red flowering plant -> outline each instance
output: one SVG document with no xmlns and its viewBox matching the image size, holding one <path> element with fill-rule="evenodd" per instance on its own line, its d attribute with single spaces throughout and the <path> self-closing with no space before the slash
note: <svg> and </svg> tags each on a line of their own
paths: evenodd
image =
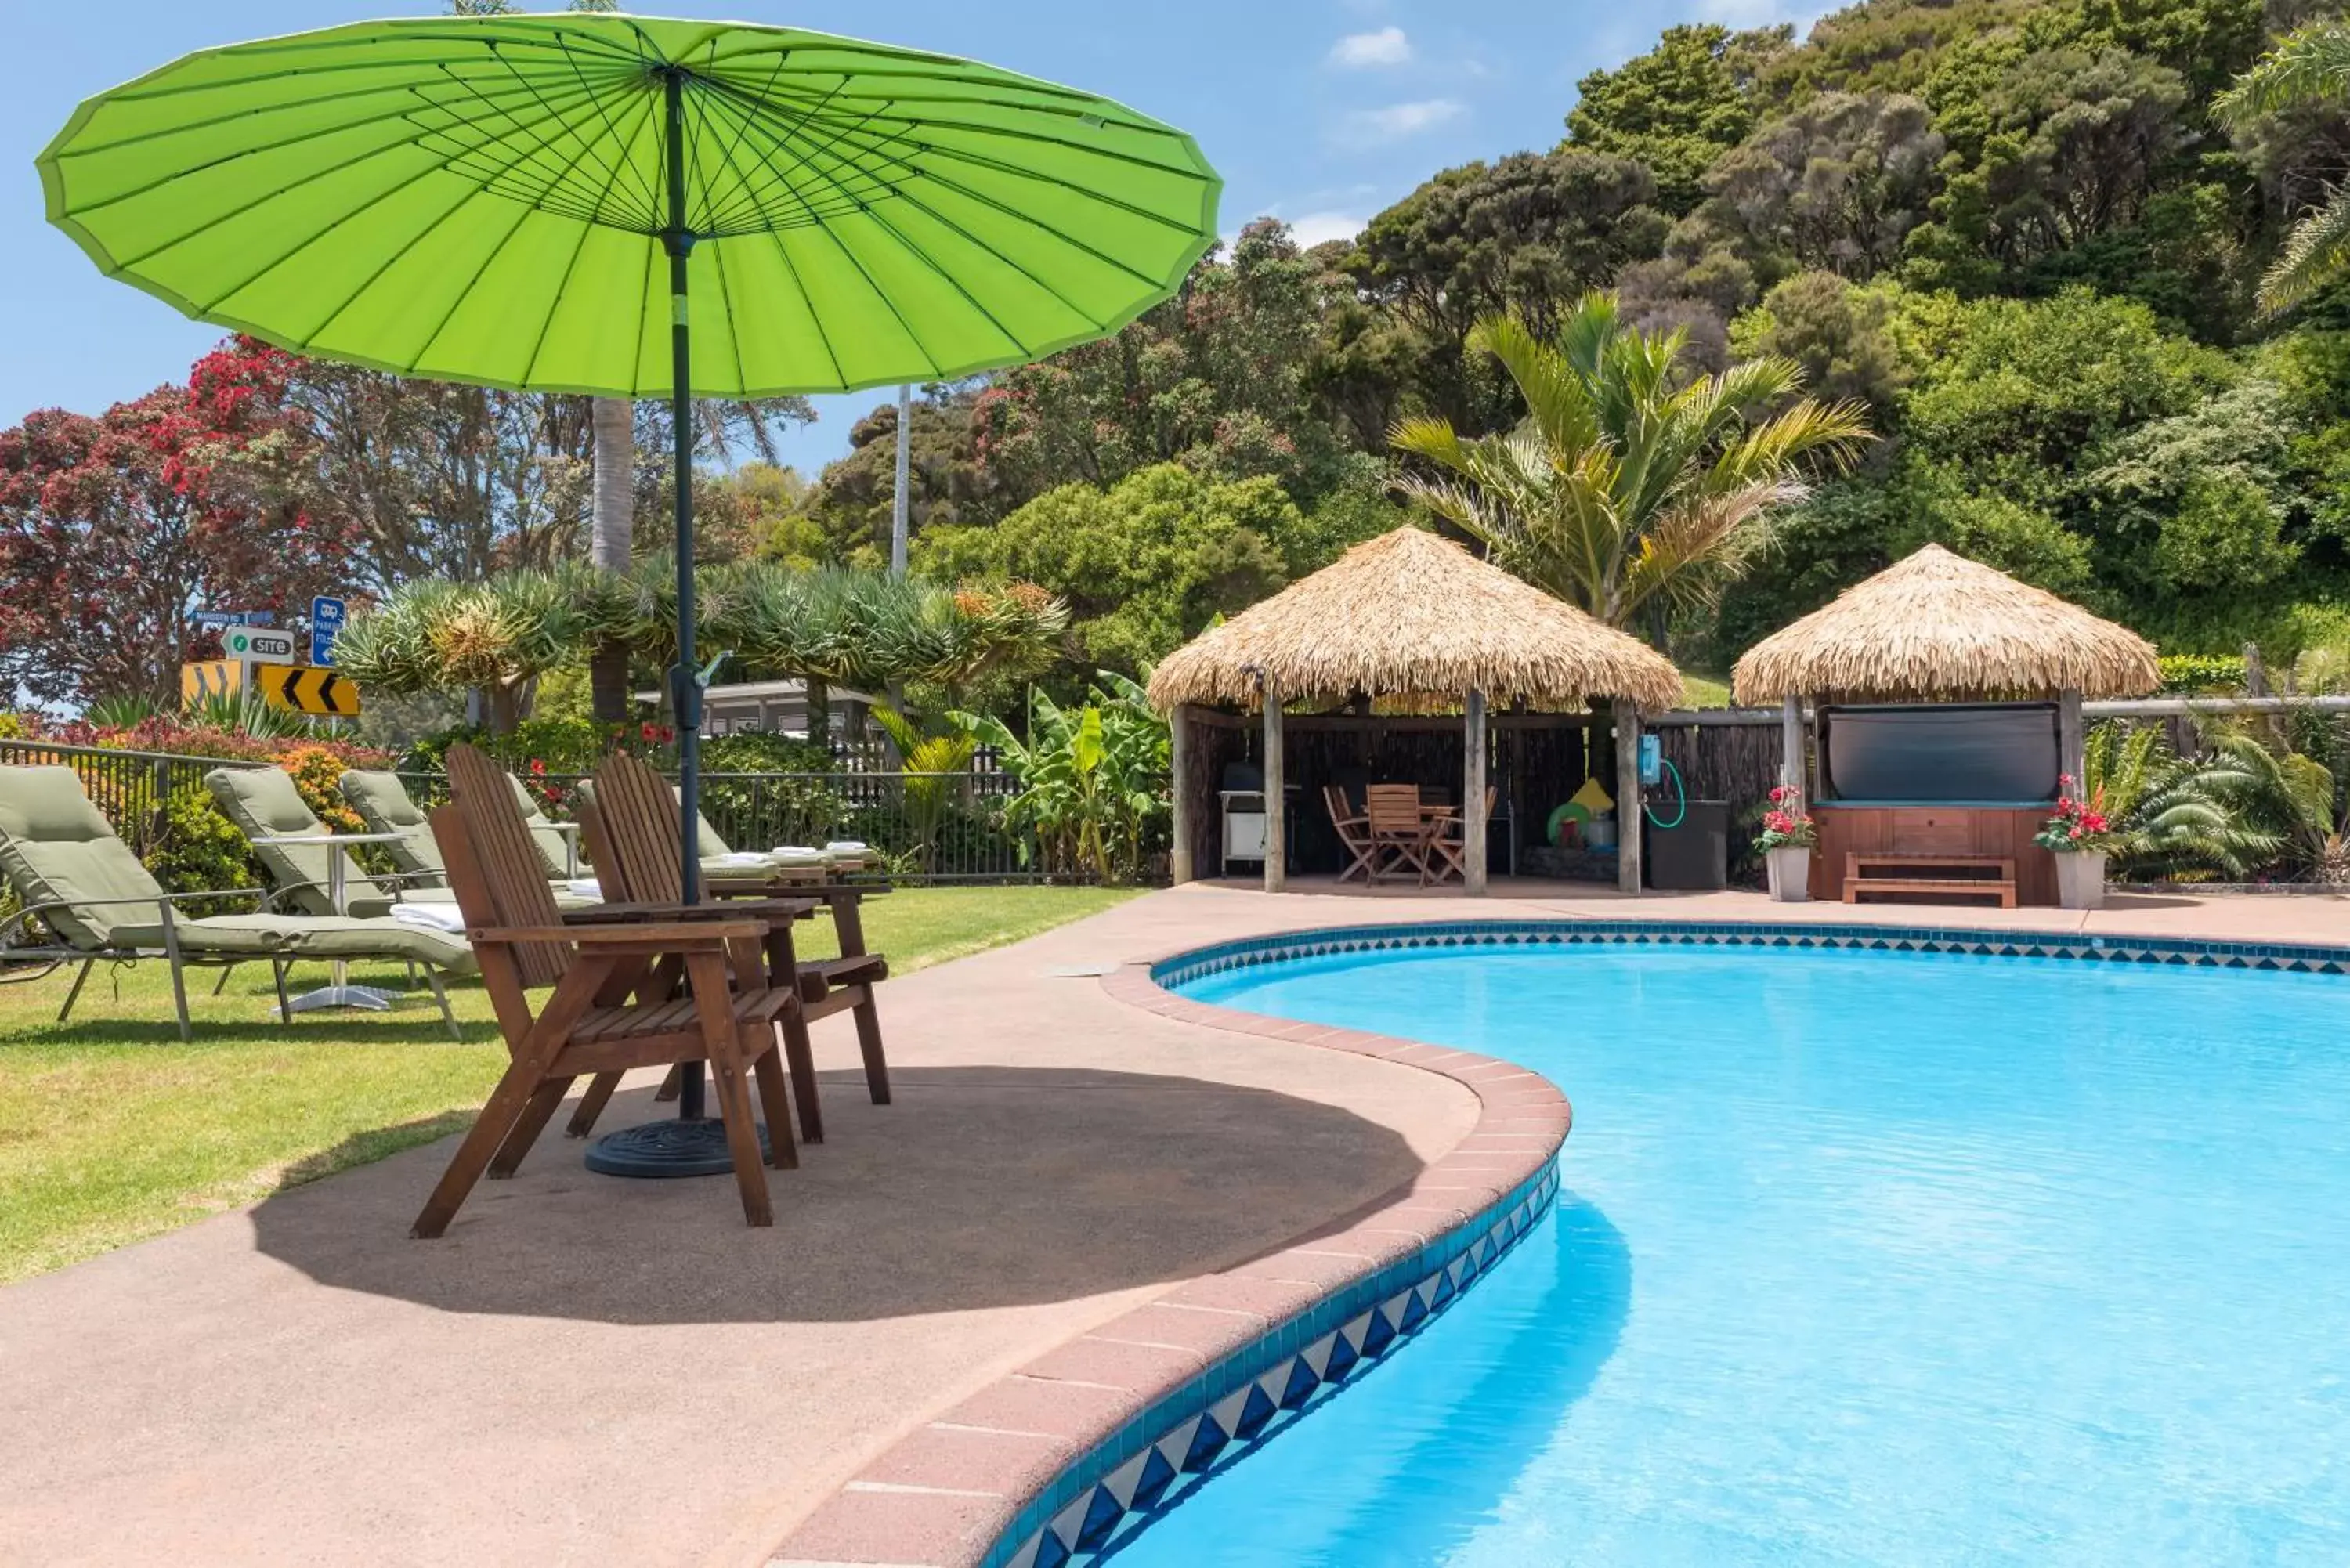
<svg viewBox="0 0 2350 1568">
<path fill-rule="evenodd" d="M 1753 841 L 1757 852 L 1793 847 L 1812 848 L 1819 843 L 1816 824 L 1805 810 L 1801 791 L 1794 786 L 1783 784 L 1773 788 L 1769 794 L 1771 805 L 1762 816 L 1762 830 Z"/>
<path fill-rule="evenodd" d="M 2090 791 L 2085 799 L 2077 790 L 2078 781 L 2070 774 L 2060 776 L 2060 794 L 2054 815 L 2035 836 L 2036 844 L 2057 853 L 2111 853 L 2116 836 L 2105 811 L 2102 787 Z"/>
</svg>

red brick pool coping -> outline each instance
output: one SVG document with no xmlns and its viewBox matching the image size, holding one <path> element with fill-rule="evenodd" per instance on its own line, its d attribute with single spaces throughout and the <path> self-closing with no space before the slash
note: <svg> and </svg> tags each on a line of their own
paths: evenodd
<svg viewBox="0 0 2350 1568">
<path fill-rule="evenodd" d="M 1479 1120 L 1461 1142 L 1402 1186 L 1285 1246 L 1233 1268 L 1181 1282 L 1122 1315 L 1059 1345 L 909 1433 L 824 1502 L 775 1551 L 771 1568 L 828 1568 L 847 1564 L 904 1568 L 968 1568 L 983 1560 L 1029 1501 L 1135 1417 L 1202 1371 L 1364 1279 L 1468 1225 L 1553 1160 L 1568 1133 L 1573 1115 L 1566 1096 L 1543 1075 L 1495 1057 L 1363 1032 L 1270 1018 L 1194 1002 L 1163 989 L 1151 976 L 1159 959 L 1128 963 L 1101 977 L 1102 990 L 1113 999 L 1173 1022 L 1398 1063 L 1467 1086 L 1480 1100 Z"/>
</svg>

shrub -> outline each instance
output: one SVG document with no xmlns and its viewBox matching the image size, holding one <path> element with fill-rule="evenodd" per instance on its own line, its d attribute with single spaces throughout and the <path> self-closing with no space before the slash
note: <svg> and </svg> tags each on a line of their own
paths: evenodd
<svg viewBox="0 0 2350 1568">
<path fill-rule="evenodd" d="M 144 862 L 168 891 L 178 893 L 253 888 L 260 885 L 259 868 L 252 859 L 243 834 L 218 809 L 208 790 L 199 784 L 186 784 L 170 792 L 160 813 L 154 844 Z M 217 901 L 197 900 L 180 906 L 180 911 L 192 918 L 210 914 L 249 911 L 257 906 L 252 898 Z"/>
<path fill-rule="evenodd" d="M 2240 655 L 2178 654 L 2161 656 L 2158 661 L 2162 692 L 2176 695 L 2230 694 L 2243 691 L 2248 674 L 2244 659 Z"/>
</svg>

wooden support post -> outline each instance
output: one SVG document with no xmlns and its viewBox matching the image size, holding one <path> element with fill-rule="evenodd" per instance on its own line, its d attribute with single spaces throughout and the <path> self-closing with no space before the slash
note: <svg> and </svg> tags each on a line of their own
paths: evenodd
<svg viewBox="0 0 2350 1568">
<path fill-rule="evenodd" d="M 1462 797 L 1462 839 L 1464 861 L 1464 893 L 1482 897 L 1487 890 L 1487 824 L 1485 807 L 1487 768 L 1486 697 L 1481 691 L 1471 691 L 1466 694 L 1464 722 L 1464 790 Z"/>
<path fill-rule="evenodd" d="M 1195 763 L 1189 705 L 1178 703 L 1170 717 L 1170 737 L 1171 839 L 1170 857 L 1170 881 L 1178 886 L 1195 879 L 1192 836 L 1194 829 L 1191 810 L 1191 770 Z"/>
<path fill-rule="evenodd" d="M 2082 691 L 2069 689 L 2060 694 L 2058 714 L 2060 770 L 2074 781 L 2073 792 L 2077 798 L 2085 792 L 2085 738 Z"/>
<path fill-rule="evenodd" d="M 1615 741 L 1617 754 L 1617 805 L 1620 891 L 1636 896 L 1642 891 L 1641 840 L 1643 818 L 1638 756 L 1641 718 L 1636 702 L 1619 697 L 1615 705 Z"/>
<path fill-rule="evenodd" d="M 1268 679 L 1263 687 L 1263 775 L 1266 832 L 1265 857 L 1263 868 L 1263 890 L 1271 894 L 1285 891 L 1286 825 L 1283 719 L 1280 695 Z"/>
<path fill-rule="evenodd" d="M 1782 720 L 1783 743 L 1782 783 L 1797 790 L 1808 803 L 1811 794 L 1806 779 L 1805 751 L 1802 698 L 1790 693 L 1783 701 Z"/>
</svg>

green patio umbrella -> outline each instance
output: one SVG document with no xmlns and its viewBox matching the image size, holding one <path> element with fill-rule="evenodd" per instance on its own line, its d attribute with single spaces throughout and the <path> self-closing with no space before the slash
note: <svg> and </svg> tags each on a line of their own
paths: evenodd
<svg viewBox="0 0 2350 1568">
<path fill-rule="evenodd" d="M 104 271 L 202 318 L 306 354 L 426 378 L 535 390 L 674 400 L 680 665 L 671 673 L 681 737 L 681 833 L 690 897 L 697 871 L 699 683 L 694 675 L 690 398 L 743 398 L 953 379 L 1107 335 L 1172 292 L 1214 241 L 1219 180 L 1191 137 L 1107 99 L 955 57 L 784 28 L 594 13 L 380 20 L 198 52 L 84 103 L 38 159 L 49 215 Z M 686 1111 L 699 1117 L 699 1079 L 690 1079 Z"/>
</svg>

